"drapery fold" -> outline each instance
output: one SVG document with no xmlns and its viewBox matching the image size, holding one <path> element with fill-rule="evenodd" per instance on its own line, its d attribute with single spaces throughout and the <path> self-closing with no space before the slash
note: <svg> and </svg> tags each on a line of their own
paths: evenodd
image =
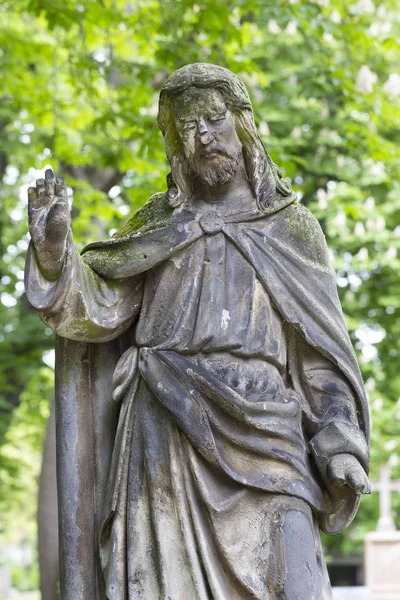
<svg viewBox="0 0 400 600">
<path fill-rule="evenodd" d="M 279 394 L 259 402 L 245 398 L 232 388 L 232 374 L 223 382 L 213 372 L 209 357 L 182 356 L 178 352 L 143 348 L 139 352 L 138 368 L 123 400 L 106 501 L 106 510 L 100 538 L 102 562 L 108 600 L 132 600 L 150 597 L 207 600 L 282 599 L 290 577 L 285 579 L 284 557 L 279 570 L 273 558 L 283 546 L 284 519 L 293 512 L 304 514 L 305 534 L 312 540 L 314 569 L 306 598 L 330 598 L 327 574 L 314 560 L 321 553 L 316 521 L 310 509 L 324 511 L 324 500 L 317 482 L 313 477 L 301 428 L 300 403 L 291 390 L 285 398 Z M 237 359 L 250 377 L 259 375 L 259 363 L 226 355 L 226 365 Z M 283 523 L 273 525 L 273 514 L 279 515 Z M 240 558 L 240 544 L 248 546 Z M 249 556 L 255 561 L 254 566 L 248 563 Z M 288 574 L 294 565 L 287 565 Z"/>
<path fill-rule="evenodd" d="M 76 490 L 85 489 L 85 498 L 93 492 L 96 523 L 102 520 L 101 555 L 108 587 L 107 598 L 122 600 L 115 590 L 130 590 L 127 599 L 141 598 L 140 584 L 146 585 L 147 597 L 183 598 L 220 599 L 265 597 L 284 592 L 284 574 L 276 573 L 272 557 L 280 549 L 259 550 L 263 542 L 268 549 L 271 530 L 283 549 L 286 523 L 289 532 L 294 511 L 305 515 L 298 527 L 316 531 L 316 517 L 324 531 L 338 531 L 352 520 L 360 497 L 349 489 L 345 498 L 327 481 L 326 468 L 333 452 L 351 452 L 367 470 L 368 413 L 360 375 L 337 296 L 334 275 L 328 264 L 325 240 L 317 222 L 302 206 L 278 205 L 266 215 L 256 211 L 227 216 L 219 236 L 209 236 L 201 227 L 201 215 L 192 208 L 177 210 L 155 229 L 149 223 L 122 238 L 92 244 L 80 257 L 70 239 L 67 259 L 59 282 L 45 282 L 31 249 L 27 264 L 27 291 L 29 300 L 59 336 L 78 341 L 58 344 L 58 408 L 64 432 L 59 442 L 59 478 L 76 486 L 64 492 L 67 502 Z M 199 278 L 193 270 L 193 299 L 195 282 L 206 283 L 207 256 L 200 267 L 197 254 L 214 249 L 213 261 L 223 247 L 241 256 L 242 264 L 236 274 L 229 267 L 224 274 L 240 281 L 239 271 L 248 277 L 270 327 L 264 328 L 256 309 L 254 332 L 243 344 L 231 335 L 229 350 L 236 360 L 257 354 L 273 384 L 274 396 L 267 384 L 250 398 L 219 373 L 192 362 L 191 351 L 221 351 L 235 324 L 235 314 L 218 303 L 236 293 L 234 286 L 208 298 L 221 310 L 217 321 L 208 324 L 205 316 L 196 323 L 196 335 L 185 342 L 177 335 L 172 349 L 169 340 L 152 345 L 150 337 L 160 331 L 160 321 L 135 327 L 138 318 L 147 315 L 142 303 L 151 301 L 150 277 L 157 278 L 167 263 L 189 278 L 193 264 L 182 265 L 184 254 L 196 256 Z M 68 531 L 63 560 L 68 575 L 64 575 L 63 594 L 67 599 L 105 598 L 100 575 L 95 585 L 86 572 L 96 561 L 93 532 L 79 519 Z M 311 403 L 308 395 L 317 385 L 303 385 L 311 376 L 302 358 L 310 349 L 322 358 L 322 370 L 337 381 L 334 395 L 317 389 Z M 168 569 L 173 567 L 171 560 L 177 560 L 184 575 L 185 596 L 169 588 Z M 113 416 L 120 409 L 117 435 L 111 442 L 107 418 L 112 395 L 110 383 L 114 371 Z M 97 486 L 96 470 L 111 463 L 105 509 L 103 485 Z M 64 581 L 85 581 L 85 595 L 68 591 Z M 246 528 L 255 538 L 254 552 L 246 553 Z M 88 430 L 97 468 L 92 468 L 86 435 Z M 273 519 L 272 507 L 279 505 L 282 519 L 278 527 Z M 68 461 L 72 450 L 67 438 L 76 440 L 74 462 Z M 137 539 L 150 540 L 145 549 L 134 549 Z M 236 539 L 228 526 L 232 519 L 239 524 Z M 172 533 L 162 545 L 159 526 Z M 173 316 L 166 301 L 164 316 L 166 325 Z M 259 568 L 240 561 L 240 556 L 253 558 Z M 266 392 L 265 406 L 258 406 L 254 399 Z M 275 588 L 267 589 L 263 564 Z M 170 513 L 176 500 L 182 508 L 177 516 Z M 113 366 L 128 347 L 128 352 L 115 371 Z M 259 516 L 255 523 L 240 506 Z M 330 424 L 337 418 L 344 425 L 334 430 Z M 216 348 L 213 337 L 215 329 L 222 339 Z M 121 561 L 108 561 L 112 550 Z M 249 581 L 245 573 L 255 572 L 254 581 Z M 303 416 L 306 429 L 300 429 L 299 417 Z M 212 565 L 218 559 L 221 569 L 216 571 Z M 149 335 L 149 343 L 143 348 L 144 335 Z M 270 530 L 259 527 L 262 522 L 269 523 Z M 72 410 L 78 410 L 78 417 L 71 420 Z M 80 556 L 77 563 L 75 550 L 78 544 Z M 339 404 L 338 413 L 328 409 Z M 270 425 L 264 429 L 263 414 Z M 79 495 L 72 498 L 79 508 Z M 107 430 L 107 445 L 101 438 Z M 274 343 L 285 338 L 283 347 Z M 319 544 L 318 532 L 311 536 Z M 282 323 L 286 333 L 279 335 Z M 265 344 L 266 335 L 273 343 Z"/>
</svg>

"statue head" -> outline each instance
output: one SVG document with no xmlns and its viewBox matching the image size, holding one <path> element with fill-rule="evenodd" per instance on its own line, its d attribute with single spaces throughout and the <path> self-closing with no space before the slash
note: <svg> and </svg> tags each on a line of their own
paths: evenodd
<svg viewBox="0 0 400 600">
<path fill-rule="evenodd" d="M 273 163 L 264 146 L 255 126 L 251 103 L 245 86 L 241 79 L 229 70 L 215 65 L 203 63 L 189 64 L 176 71 L 168 78 L 161 92 L 160 97 L 158 122 L 166 143 L 166 153 L 171 166 L 171 175 L 167 178 L 169 186 L 168 197 L 172 206 L 179 206 L 192 195 L 194 182 L 199 179 L 211 186 L 222 185 L 234 177 L 240 165 L 244 163 L 246 173 L 259 207 L 262 210 L 272 206 L 276 195 L 289 196 L 292 192 L 290 185 L 282 179 L 282 175 L 277 166 Z"/>
</svg>

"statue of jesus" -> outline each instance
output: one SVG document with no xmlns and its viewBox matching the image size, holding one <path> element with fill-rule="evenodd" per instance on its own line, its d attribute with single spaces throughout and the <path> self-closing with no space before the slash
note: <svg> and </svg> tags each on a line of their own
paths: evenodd
<svg viewBox="0 0 400 600">
<path fill-rule="evenodd" d="M 301 204 L 266 151 L 255 126 L 250 100 L 244 84 L 234 73 L 213 64 L 187 64 L 169 77 L 160 94 L 159 121 L 171 169 L 166 193 L 155 194 L 110 240 L 89 244 L 79 255 L 73 242 L 65 183 L 50 170 L 29 191 L 31 245 L 26 268 L 27 295 L 45 323 L 57 333 L 58 456 L 63 600 L 327 600 L 332 597 L 318 532 L 339 532 L 353 520 L 362 493 L 368 493 L 368 412 L 360 373 L 343 318 L 324 237 L 318 222 Z"/>
</svg>

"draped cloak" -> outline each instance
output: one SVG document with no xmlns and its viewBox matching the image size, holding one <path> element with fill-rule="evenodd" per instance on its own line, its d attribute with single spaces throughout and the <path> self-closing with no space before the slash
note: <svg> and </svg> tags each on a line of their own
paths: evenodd
<svg viewBox="0 0 400 600">
<path fill-rule="evenodd" d="M 128 469 L 133 452 L 140 454 L 144 428 L 135 429 L 134 418 L 138 400 L 151 415 L 151 398 L 158 399 L 158 418 L 144 418 L 149 435 L 157 440 L 157 427 L 172 427 L 179 441 L 174 450 L 188 454 L 193 472 L 207 465 L 209 481 L 224 479 L 228 495 L 235 495 L 230 485 L 298 498 L 310 505 L 323 531 L 336 532 L 349 525 L 357 509 L 360 497 L 348 488 L 334 488 L 327 479 L 327 465 L 334 454 L 349 452 L 368 470 L 368 412 L 361 377 L 338 300 L 334 274 L 329 265 L 324 236 L 315 218 L 292 198 L 277 198 L 275 206 L 262 213 L 256 209 L 222 212 L 188 205 L 173 211 L 167 206 L 164 195 L 156 195 L 112 240 L 90 244 L 79 258 L 71 240 L 64 269 L 58 281 L 46 282 L 37 266 L 33 249 L 28 256 L 26 276 L 28 298 L 44 319 L 58 334 L 56 368 L 58 445 L 57 450 L 63 599 L 106 598 L 100 564 L 106 576 L 108 597 L 120 599 L 118 582 L 126 579 L 124 560 L 110 561 L 111 556 L 127 556 L 126 513 L 130 494 L 136 494 Z M 193 268 L 193 281 L 174 298 L 160 292 L 159 269 L 169 261 L 177 265 L 174 278 L 180 277 L 179 257 L 190 254 L 205 263 L 218 255 L 199 257 L 211 239 L 209 246 L 216 254 L 220 245 L 227 258 L 215 281 L 231 279 L 242 285 L 245 297 L 248 273 L 252 272 L 252 286 L 261 285 L 265 293 L 265 323 L 278 327 L 271 340 L 285 339 L 285 348 L 252 347 L 241 356 L 242 338 L 207 352 L 214 335 L 206 314 L 199 318 L 202 340 L 185 342 L 185 321 L 174 325 L 180 340 L 169 336 L 167 341 L 149 336 L 145 324 L 152 322 L 151 299 L 159 292 L 157 307 L 167 324 L 177 319 L 169 310 L 177 303 L 183 316 L 193 304 L 196 285 L 196 267 L 188 263 L 184 269 Z M 260 384 L 257 403 L 226 382 L 236 380 L 225 373 L 235 355 L 239 381 L 245 379 L 248 370 Z M 238 338 L 251 337 L 251 322 L 237 317 Z M 234 311 L 223 309 L 221 328 L 227 329 Z M 151 456 L 145 456 L 147 478 L 151 477 Z M 243 280 L 229 265 L 242 264 Z M 203 304 L 213 309 L 216 300 L 210 295 Z M 170 465 L 183 465 L 183 460 L 175 455 Z M 252 311 L 243 299 L 246 315 Z M 313 386 L 319 390 L 313 401 Z"/>
</svg>

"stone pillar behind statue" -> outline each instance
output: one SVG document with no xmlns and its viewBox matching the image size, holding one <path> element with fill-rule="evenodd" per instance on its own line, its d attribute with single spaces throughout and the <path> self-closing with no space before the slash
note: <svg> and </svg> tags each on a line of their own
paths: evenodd
<svg viewBox="0 0 400 600">
<path fill-rule="evenodd" d="M 365 562 L 366 584 L 370 591 L 370 600 L 400 600 L 400 531 L 386 531 L 388 532 L 375 531 L 367 534 L 365 542 Z"/>
</svg>

